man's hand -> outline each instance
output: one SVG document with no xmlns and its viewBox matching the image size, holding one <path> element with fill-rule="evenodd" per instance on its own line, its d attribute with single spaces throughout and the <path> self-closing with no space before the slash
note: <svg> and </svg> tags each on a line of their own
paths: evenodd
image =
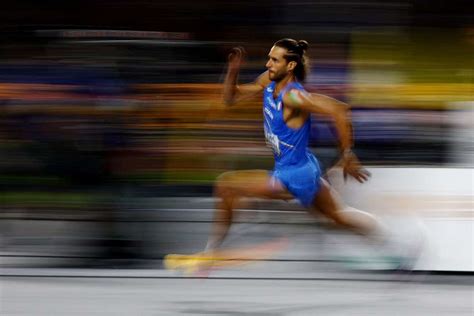
<svg viewBox="0 0 474 316">
<path fill-rule="evenodd" d="M 228 107 L 247 99 L 254 97 L 258 94 L 262 93 L 264 88 L 270 83 L 268 76 L 268 71 L 260 75 L 254 83 L 238 84 L 238 79 L 240 68 L 244 61 L 246 53 L 244 48 L 239 46 L 232 49 L 228 56 L 227 72 L 224 80 L 223 91 L 223 100 Z"/>
<path fill-rule="evenodd" d="M 346 182 L 348 175 L 352 177 L 361 183 L 367 181 L 371 174 L 365 169 L 362 166 L 355 154 L 350 151 L 344 152 L 340 161 L 339 164 L 343 169 L 343 175 Z"/>
<path fill-rule="evenodd" d="M 228 56 L 229 70 L 230 71 L 232 72 L 239 71 L 242 63 L 246 54 L 245 50 L 243 47 L 239 46 L 238 47 L 234 47 Z"/>
</svg>

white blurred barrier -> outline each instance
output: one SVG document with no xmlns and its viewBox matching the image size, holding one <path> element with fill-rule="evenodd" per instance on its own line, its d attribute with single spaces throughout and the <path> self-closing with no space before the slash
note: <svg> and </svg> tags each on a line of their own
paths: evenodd
<svg viewBox="0 0 474 316">
<path fill-rule="evenodd" d="M 353 180 L 344 183 L 340 170 L 332 170 L 329 175 L 330 181 L 349 205 L 377 214 L 387 223 L 391 230 L 410 246 L 421 240 L 425 241 L 422 253 L 416 267 L 417 270 L 445 271 L 474 271 L 474 217 L 473 202 L 474 190 L 473 186 L 474 168 L 380 168 L 374 167 L 369 169 L 372 175 L 371 179 L 362 185 Z"/>
</svg>

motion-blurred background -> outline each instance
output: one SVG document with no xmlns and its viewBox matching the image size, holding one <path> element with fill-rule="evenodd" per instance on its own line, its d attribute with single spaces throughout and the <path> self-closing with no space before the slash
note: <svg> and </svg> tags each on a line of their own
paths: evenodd
<svg viewBox="0 0 474 316">
<path fill-rule="evenodd" d="M 271 151 L 265 147 L 261 118 L 261 99 L 256 99 L 232 108 L 225 108 L 221 101 L 221 86 L 227 55 L 232 46 L 243 45 L 249 53 L 240 77 L 241 82 L 251 81 L 264 71 L 267 53 L 274 42 L 285 36 L 310 42 L 311 73 L 306 83 L 307 90 L 328 95 L 351 104 L 356 152 L 365 165 L 392 170 L 460 170 L 467 193 L 442 189 L 422 198 L 426 201 L 447 192 L 448 200 L 463 204 L 462 210 L 472 210 L 474 35 L 472 1 L 419 0 L 251 1 L 145 1 L 141 0 L 49 1 L 7 1 L 0 12 L 0 239 L 4 263 L 17 264 L 22 257 L 30 264 L 38 257 L 49 258 L 47 264 L 53 264 L 54 258 L 159 259 L 168 252 L 199 250 L 204 245 L 212 213 L 212 181 L 223 171 L 241 169 L 272 169 Z M 329 121 L 313 116 L 311 145 L 325 169 L 337 161 L 337 136 Z M 457 174 L 435 178 L 449 187 L 460 182 Z M 411 172 L 394 186 L 403 187 L 418 180 Z M 420 186 L 429 190 L 431 171 L 427 171 Z M 292 214 L 282 221 L 294 219 Z"/>
</svg>

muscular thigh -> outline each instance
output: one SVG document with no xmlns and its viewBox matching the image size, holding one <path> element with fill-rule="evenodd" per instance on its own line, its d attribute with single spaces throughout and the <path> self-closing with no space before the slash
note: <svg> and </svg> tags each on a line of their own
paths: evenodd
<svg viewBox="0 0 474 316">
<path fill-rule="evenodd" d="M 268 198 L 273 199 L 290 199 L 293 197 L 279 181 L 271 177 L 268 171 L 264 170 L 241 170 L 237 171 L 233 171 L 222 174 L 217 180 L 217 184 L 218 186 L 230 189 L 235 193 L 241 196 L 246 197 Z"/>
<path fill-rule="evenodd" d="M 313 203 L 314 208 L 327 216 L 331 217 L 333 216 L 344 207 L 344 205 L 341 199 L 338 194 L 334 190 L 324 179 L 321 179 L 321 187 L 314 200 Z"/>
</svg>

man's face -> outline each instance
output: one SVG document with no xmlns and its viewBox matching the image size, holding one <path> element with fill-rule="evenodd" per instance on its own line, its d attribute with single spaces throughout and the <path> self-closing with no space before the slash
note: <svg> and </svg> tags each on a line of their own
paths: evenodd
<svg viewBox="0 0 474 316">
<path fill-rule="evenodd" d="M 288 63 L 284 57 L 287 52 L 288 51 L 284 48 L 273 46 L 270 51 L 268 55 L 268 61 L 266 65 L 269 75 L 269 79 L 272 81 L 281 81 L 288 73 Z"/>
</svg>

